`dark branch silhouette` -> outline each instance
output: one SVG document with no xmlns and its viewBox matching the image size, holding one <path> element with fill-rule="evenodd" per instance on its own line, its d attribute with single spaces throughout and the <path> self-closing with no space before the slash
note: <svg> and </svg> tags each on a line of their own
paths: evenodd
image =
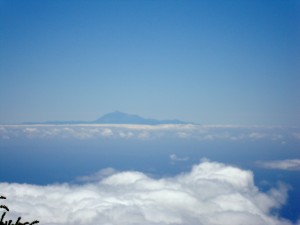
<svg viewBox="0 0 300 225">
<path fill-rule="evenodd" d="M 32 222 L 19 222 L 21 221 L 21 217 L 18 217 L 18 218 L 14 224 L 12 222 L 12 220 L 6 221 L 4 221 L 4 220 L 6 213 L 7 212 L 9 212 L 9 208 L 5 205 L 0 205 L 0 209 L 1 208 L 5 210 L 6 210 L 6 212 L 4 211 L 2 214 L 0 222 L 0 225 L 29 225 L 33 225 L 39 223 L 39 221 L 35 220 Z M 0 196 L 0 199 L 6 199 L 6 197 L 2 196 Z"/>
</svg>

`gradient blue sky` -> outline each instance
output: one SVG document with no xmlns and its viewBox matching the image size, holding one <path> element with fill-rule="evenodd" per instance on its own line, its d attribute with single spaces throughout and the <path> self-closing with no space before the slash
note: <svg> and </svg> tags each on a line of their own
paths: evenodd
<svg viewBox="0 0 300 225">
<path fill-rule="evenodd" d="M 0 0 L 0 123 L 11 123 L 29 121 L 64 120 L 92 120 L 108 112 L 118 110 L 158 119 L 174 118 L 206 124 L 281 125 L 300 125 L 300 1 L 296 0 L 210 1 L 107 1 L 76 1 Z"/>
</svg>

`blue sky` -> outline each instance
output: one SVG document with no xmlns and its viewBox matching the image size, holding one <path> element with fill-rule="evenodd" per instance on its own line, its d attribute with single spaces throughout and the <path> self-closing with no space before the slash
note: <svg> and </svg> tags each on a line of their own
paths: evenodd
<svg viewBox="0 0 300 225">
<path fill-rule="evenodd" d="M 299 125 L 300 105 L 300 63 L 300 0 L 248 1 L 107 1 L 30 1 L 0 0 L 0 123 L 11 123 L 29 121 L 62 120 L 92 120 L 107 112 L 118 110 L 158 119 L 176 118 L 206 124 L 232 124 Z"/>
</svg>

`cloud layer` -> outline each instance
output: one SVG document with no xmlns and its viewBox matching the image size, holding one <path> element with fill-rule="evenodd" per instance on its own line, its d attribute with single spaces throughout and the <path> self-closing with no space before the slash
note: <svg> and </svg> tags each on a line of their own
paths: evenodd
<svg viewBox="0 0 300 225">
<path fill-rule="evenodd" d="M 54 138 L 73 138 L 85 140 L 85 139 L 106 138 L 139 139 L 143 140 L 163 138 L 170 138 L 191 139 L 203 141 L 226 140 L 232 141 L 247 140 L 251 140 L 255 141 L 260 140 L 267 140 L 278 141 L 283 144 L 290 139 L 298 141 L 300 140 L 300 128 L 269 127 L 257 126 L 248 127 L 238 126 L 218 126 L 196 125 L 174 125 L 170 124 L 162 125 L 117 125 L 119 124 L 112 125 L 96 124 L 94 125 L 84 124 L 82 125 L 0 125 L 0 140 L 7 140 L 17 138 L 41 138 L 45 139 Z"/>
<path fill-rule="evenodd" d="M 252 172 L 216 162 L 203 161 L 199 164 L 194 166 L 190 172 L 171 177 L 155 179 L 137 171 L 117 172 L 111 169 L 81 179 L 87 183 L 78 185 L 64 184 L 56 184 L 44 186 L 39 186 L 26 184 L 0 183 L 1 194 L 7 197 L 6 203 L 11 209 L 10 215 L 14 216 L 21 215 L 25 220 L 37 219 L 46 225 L 70 224 L 136 225 L 172 225 L 236 225 L 240 224 L 247 225 L 285 225 L 292 224 L 270 213 L 275 209 L 279 208 L 284 204 L 287 197 L 287 188 L 283 185 L 270 190 L 266 193 L 260 192 L 253 182 L 253 176 Z"/>
</svg>

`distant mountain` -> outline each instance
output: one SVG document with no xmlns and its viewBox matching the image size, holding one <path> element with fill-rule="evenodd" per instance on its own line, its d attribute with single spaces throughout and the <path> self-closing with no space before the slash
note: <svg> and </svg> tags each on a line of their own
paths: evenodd
<svg viewBox="0 0 300 225">
<path fill-rule="evenodd" d="M 53 125 L 74 124 L 141 124 L 149 125 L 170 124 L 188 124 L 190 123 L 186 122 L 174 119 L 175 120 L 163 120 L 149 119 L 141 117 L 137 115 L 134 115 L 125 113 L 118 111 L 114 111 L 116 112 L 109 113 L 104 115 L 98 119 L 94 121 L 56 121 L 36 122 L 28 122 L 23 124 L 49 124 Z"/>
<path fill-rule="evenodd" d="M 107 124 L 144 124 L 149 125 L 168 124 L 188 124 L 188 123 L 183 121 L 177 120 L 164 120 L 148 119 L 141 117 L 137 115 L 133 115 L 117 111 L 110 113 L 104 115 L 97 120 L 92 122 L 94 123 Z"/>
</svg>

